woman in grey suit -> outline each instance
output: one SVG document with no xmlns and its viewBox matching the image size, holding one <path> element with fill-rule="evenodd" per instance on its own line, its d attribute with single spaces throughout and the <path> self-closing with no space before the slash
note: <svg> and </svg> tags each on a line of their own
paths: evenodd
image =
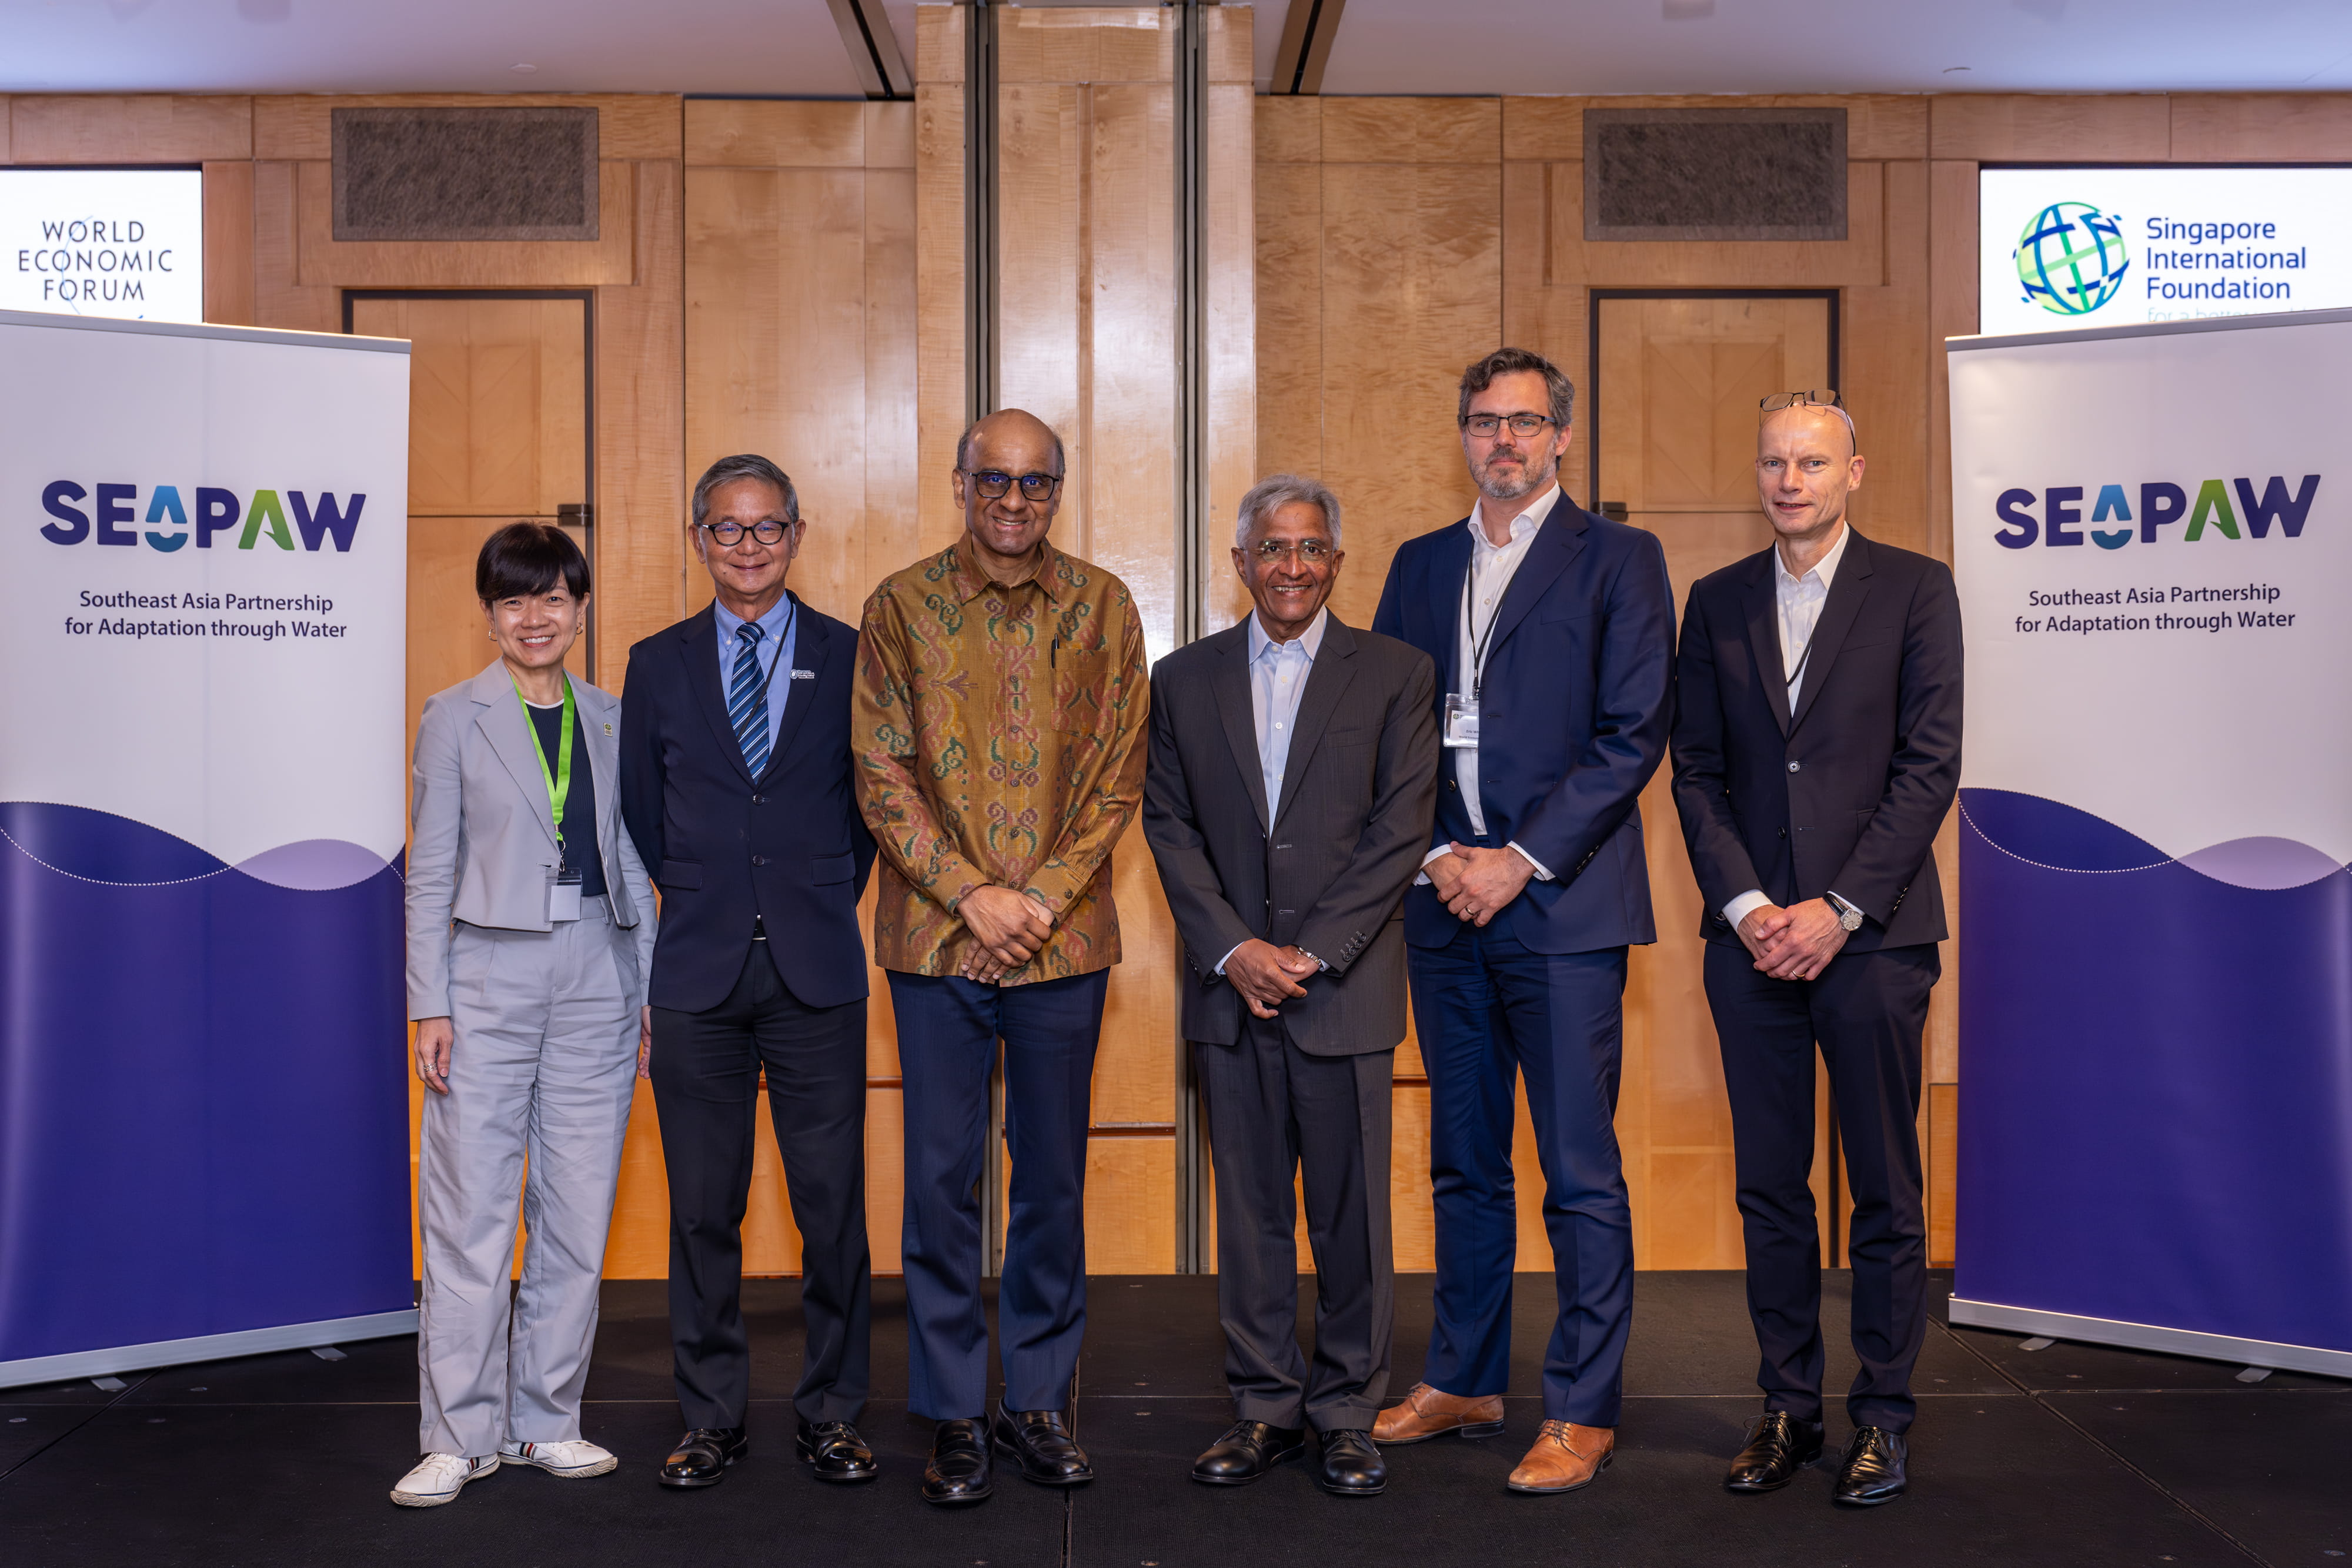
<svg viewBox="0 0 2352 1568">
<path fill-rule="evenodd" d="M 499 660 L 426 702 L 416 738 L 407 901 L 408 988 L 417 1073 L 430 1091 L 424 1108 L 418 1186 L 424 1256 L 419 1342 L 422 1459 L 390 1494 L 400 1506 L 436 1507 L 504 1462 L 529 1463 L 565 1479 L 607 1474 L 618 1461 L 581 1437 L 579 1407 L 593 1344 L 603 1255 L 641 1045 L 656 915 L 650 883 L 619 817 L 618 698 L 566 676 L 562 662 L 583 627 L 590 587 L 587 561 L 559 528 L 518 521 L 490 537 L 478 559 L 476 585 Z M 520 1186 L 528 1236 L 520 1290 L 509 1300 Z"/>
</svg>

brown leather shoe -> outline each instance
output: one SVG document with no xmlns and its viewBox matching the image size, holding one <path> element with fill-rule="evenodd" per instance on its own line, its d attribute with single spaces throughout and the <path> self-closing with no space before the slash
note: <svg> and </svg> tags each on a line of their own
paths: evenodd
<svg viewBox="0 0 2352 1568">
<path fill-rule="evenodd" d="M 1447 1394 L 1424 1384 L 1415 1384 L 1403 1403 L 1379 1412 L 1371 1434 L 1374 1443 L 1385 1446 L 1407 1445 L 1424 1441 L 1448 1432 L 1458 1432 L 1464 1438 L 1482 1438 L 1500 1434 L 1504 1427 L 1504 1406 L 1502 1396 L 1466 1397 Z"/>
<path fill-rule="evenodd" d="M 1538 1438 L 1507 1481 L 1510 1490 L 1533 1494 L 1554 1494 L 1577 1490 L 1590 1484 L 1612 1461 L 1615 1446 L 1614 1430 L 1549 1419 L 1543 1422 Z"/>
</svg>

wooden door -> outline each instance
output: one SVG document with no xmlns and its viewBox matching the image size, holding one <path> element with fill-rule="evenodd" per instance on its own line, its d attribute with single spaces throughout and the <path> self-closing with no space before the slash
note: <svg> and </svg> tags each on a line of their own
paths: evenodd
<svg viewBox="0 0 2352 1568">
<path fill-rule="evenodd" d="M 1600 301 L 1593 460 L 1602 504 L 1622 504 L 1630 521 L 1660 536 L 1678 609 L 1697 578 L 1769 546 L 1773 535 L 1760 507 L 1753 467 L 1759 399 L 1772 392 L 1832 386 L 1832 299 L 1821 297 L 1672 298 L 1604 298 Z M 1670 792 L 1670 765 L 1660 769 L 1641 801 L 1659 942 L 1633 949 L 1627 991 L 1624 1066 L 1618 1126 L 1633 1201 L 1638 1266 L 1649 1269 L 1741 1268 L 1745 1260 L 1736 1204 L 1731 1123 L 1717 1047 L 1702 983 L 1701 904 Z M 1825 1201 L 1832 1174 L 1825 1089 L 1817 1089 L 1815 1178 L 1827 1261 L 1842 1261 L 1843 1212 L 1832 1215 Z"/>
<path fill-rule="evenodd" d="M 412 737 L 427 698 L 474 675 L 496 656 L 474 589 L 475 564 L 483 540 L 517 519 L 559 523 L 559 508 L 589 501 L 588 307 L 585 298 L 361 295 L 350 300 L 350 327 L 357 334 L 409 340 L 412 345 L 408 544 L 407 735 Z M 409 1073 L 412 1182 L 425 1089 Z M 566 660 L 575 677 L 593 680 L 585 638 Z"/>
</svg>

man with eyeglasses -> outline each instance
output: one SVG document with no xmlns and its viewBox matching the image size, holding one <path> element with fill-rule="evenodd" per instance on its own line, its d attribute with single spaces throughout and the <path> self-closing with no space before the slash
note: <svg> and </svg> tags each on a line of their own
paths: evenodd
<svg viewBox="0 0 2352 1568">
<path fill-rule="evenodd" d="M 1085 1321 L 1084 1188 L 1093 1067 L 1110 968 L 1121 956 L 1109 858 L 1141 799 L 1147 695 L 1142 623 L 1129 591 L 1115 576 L 1048 543 L 1066 478 L 1061 439 L 1033 414 L 1012 409 L 979 420 L 959 442 L 951 485 L 966 529 L 950 548 L 884 579 L 865 605 L 855 722 L 861 806 L 884 855 L 873 930 L 877 962 L 888 972 L 904 1089 L 906 1172 L 902 1253 L 908 1301 L 911 1409 L 938 1423 L 922 1495 L 939 1505 L 976 1504 L 992 1491 L 992 1447 L 1011 1456 L 1027 1480 L 1057 1488 L 1090 1480 L 1093 1468 L 1072 1430 L 1070 1403 Z M 980 1186 L 989 1130 L 990 1080 L 1003 1041 L 1005 1137 L 1012 1172 L 997 1312 L 1004 1397 L 989 1412 Z"/>
<path fill-rule="evenodd" d="M 1378 1419 L 1373 1437 L 1383 1445 L 1501 1433 L 1507 1385 L 1517 1219 L 1512 1164 L 1515 1080 L 1523 1077 L 1541 1167 L 1558 1305 L 1541 1377 L 1541 1427 L 1506 1484 L 1518 1493 L 1558 1494 L 1588 1486 L 1612 1458 L 1632 1304 L 1633 1228 L 1614 1125 L 1629 945 L 1655 940 L 1637 800 L 1665 752 L 1674 613 L 1663 549 L 1654 535 L 1580 509 L 1563 497 L 1557 472 L 1570 442 L 1573 386 L 1536 353 L 1503 348 L 1468 368 L 1461 382 L 1457 423 L 1478 501 L 1470 517 L 1405 543 L 1393 560 L 1373 627 L 1427 652 L 1443 677 L 1435 706 L 1444 753 L 1434 826 L 1420 880 L 1405 897 L 1406 937 L 1418 1040 L 1429 1079 L 1437 1278 L 1425 1379 Z"/>
<path fill-rule="evenodd" d="M 1690 591 L 1677 657 L 1674 789 L 1694 873 L 1704 896 L 1705 978 L 1731 1106 L 1750 1315 L 1759 1344 L 1765 1406 L 1725 1479 L 1734 1493 L 1777 1491 L 1823 1453 L 1819 1231 L 1810 1179 L 1815 1138 L 1815 1047 L 1825 1065 L 1851 1193 L 1852 1343 L 1860 1364 L 1846 1406 L 1854 1427 L 1832 1491 L 1846 1506 L 1884 1505 L 1906 1490 L 1911 1371 L 1926 1337 L 1927 1279 L 1917 1117 L 1925 1022 L 1947 927 L 1933 844 L 1958 789 L 1962 725 L 1962 635 L 1952 574 L 1940 561 L 1864 538 L 1847 521 L 1848 500 L 1864 476 L 1852 420 L 1831 390 L 1767 396 L 1758 434 L 1757 483 L 1775 543 L 1699 580 Z"/>
<path fill-rule="evenodd" d="M 877 1462 L 856 1429 L 868 1390 L 870 1278 L 863 1173 L 867 978 L 856 908 L 876 851 L 855 801 L 849 727 L 856 637 L 851 628 L 804 605 L 785 585 L 803 532 L 793 481 L 768 458 L 741 454 L 714 462 L 693 489 L 690 549 L 712 579 L 713 604 L 631 649 L 622 716 L 621 796 L 625 823 L 663 897 L 651 981 L 652 1040 L 647 1062 L 659 1117 L 671 1214 L 669 1298 L 677 1391 L 688 1432 L 657 1474 L 661 1485 L 688 1490 L 716 1485 L 745 1451 L 751 1358 L 740 1310 L 741 1226 L 751 1176 L 758 1089 L 762 1071 L 801 1250 L 805 1356 L 795 1399 L 798 1456 L 819 1481 L 871 1480 Z"/>
<path fill-rule="evenodd" d="M 1392 1056 L 1406 1030 L 1402 899 L 1427 846 L 1438 759 L 1433 662 L 1417 649 L 1342 623 L 1326 606 L 1342 562 L 1339 502 L 1321 483 L 1285 474 L 1260 482 L 1241 501 L 1233 559 L 1255 603 L 1248 621 L 1171 653 L 1155 667 L 1144 824 L 1187 958 L 1181 1021 L 1199 1068 L 1216 1176 L 1218 1290 L 1235 1425 L 1194 1463 L 1192 1479 L 1209 1485 L 1244 1485 L 1306 1455 L 1308 1427 L 1319 1437 L 1315 1479 L 1337 1496 L 1372 1496 L 1385 1489 L 1386 1465 L 1368 1434 L 1385 1392 L 1394 1326 L 1389 1181 Z M 1298 1347 L 1295 1180 L 1302 1184 L 1318 1283 L 1312 1365 Z"/>
</svg>

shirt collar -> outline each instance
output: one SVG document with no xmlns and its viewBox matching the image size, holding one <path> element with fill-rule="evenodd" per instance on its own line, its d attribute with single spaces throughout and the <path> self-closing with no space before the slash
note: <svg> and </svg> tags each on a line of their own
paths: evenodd
<svg viewBox="0 0 2352 1568">
<path fill-rule="evenodd" d="M 1318 653 L 1328 619 L 1328 605 L 1320 609 L 1306 631 L 1292 642 L 1301 648 L 1311 664 Z M 1248 618 L 1248 640 L 1249 660 L 1253 664 L 1269 650 L 1278 645 L 1265 631 L 1254 607 Z"/>
<path fill-rule="evenodd" d="M 763 631 L 762 645 L 781 636 L 793 613 L 795 599 L 789 591 L 770 611 L 759 618 L 757 623 Z M 721 646 L 731 647 L 736 641 L 739 630 L 746 622 L 727 610 L 715 597 L 711 604 Z"/>
<path fill-rule="evenodd" d="M 1852 527 L 1842 519 L 1835 541 L 1807 572 L 1806 576 L 1816 576 L 1824 591 L 1831 586 L 1845 549 L 1853 535 Z M 1772 551 L 1778 582 L 1791 587 L 1801 587 L 1803 580 L 1790 575 L 1776 541 Z"/>
<path fill-rule="evenodd" d="M 1038 556 L 1030 572 L 1013 583 L 996 584 L 980 563 L 976 547 L 968 530 L 948 550 L 947 557 L 953 577 L 957 602 L 965 604 L 991 585 L 1013 589 L 1034 581 L 1052 603 L 1058 605 L 1063 601 L 1057 586 L 1063 581 L 1058 553 L 1049 539 L 1040 541 Z"/>
<path fill-rule="evenodd" d="M 1510 529 L 1512 545 L 1521 543 L 1539 528 L 1561 497 L 1560 487 L 1556 480 L 1536 501 L 1513 519 Z M 1483 496 L 1469 521 L 1475 541 L 1490 551 L 1509 548 L 1494 546 L 1488 538 L 1481 520 L 1484 500 Z"/>
</svg>

